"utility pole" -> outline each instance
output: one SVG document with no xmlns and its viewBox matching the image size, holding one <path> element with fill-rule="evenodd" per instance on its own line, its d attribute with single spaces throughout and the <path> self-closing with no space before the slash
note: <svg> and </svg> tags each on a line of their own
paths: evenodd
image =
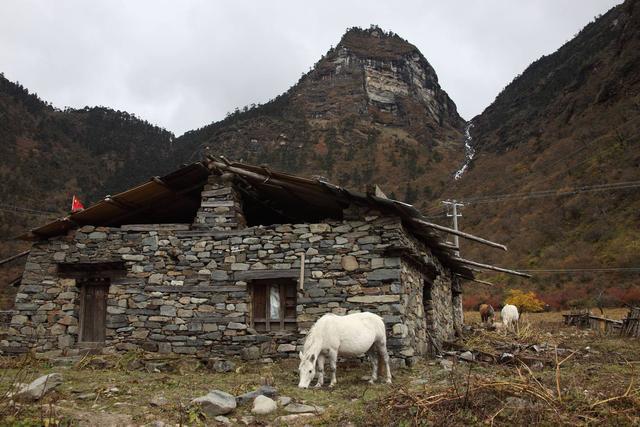
<svg viewBox="0 0 640 427">
<path fill-rule="evenodd" d="M 455 200 L 447 200 L 442 202 L 444 204 L 451 207 L 451 213 L 447 213 L 447 217 L 453 217 L 453 229 L 458 231 L 458 217 L 462 217 L 462 213 L 458 213 L 458 206 L 462 207 L 465 205 Z M 454 235 L 454 245 L 458 248 L 455 252 L 458 257 L 460 253 L 459 250 L 459 237 L 456 235 Z"/>
</svg>

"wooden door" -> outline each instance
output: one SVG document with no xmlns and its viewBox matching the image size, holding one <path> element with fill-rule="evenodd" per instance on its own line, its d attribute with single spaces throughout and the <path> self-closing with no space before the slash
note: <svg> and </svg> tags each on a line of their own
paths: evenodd
<svg viewBox="0 0 640 427">
<path fill-rule="evenodd" d="M 81 283 L 80 300 L 80 327 L 79 342 L 93 342 L 104 343 L 106 334 L 106 312 L 109 283 L 104 281 L 89 280 Z"/>
</svg>

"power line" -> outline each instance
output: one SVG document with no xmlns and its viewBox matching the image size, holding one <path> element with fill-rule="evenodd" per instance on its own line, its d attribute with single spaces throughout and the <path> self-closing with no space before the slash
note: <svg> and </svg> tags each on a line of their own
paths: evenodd
<svg viewBox="0 0 640 427">
<path fill-rule="evenodd" d="M 18 206 L 5 204 L 0 204 L 0 210 L 8 212 L 21 213 L 26 213 L 36 215 L 48 216 L 55 215 L 60 215 L 59 212 L 39 210 L 35 209 L 26 208 Z"/>
<path fill-rule="evenodd" d="M 607 268 L 578 268 L 556 269 L 522 269 L 518 268 L 517 270 L 522 272 L 543 273 L 571 273 L 594 272 L 640 272 L 640 267 L 611 267 Z"/>
<path fill-rule="evenodd" d="M 553 189 L 529 192 L 527 193 L 519 193 L 487 195 L 463 199 L 464 202 L 470 204 L 487 203 L 497 201 L 517 199 L 566 196 L 586 192 L 592 192 L 609 190 L 610 191 L 636 188 L 640 187 L 640 181 L 629 181 L 623 182 L 585 186 L 568 189 Z"/>
</svg>

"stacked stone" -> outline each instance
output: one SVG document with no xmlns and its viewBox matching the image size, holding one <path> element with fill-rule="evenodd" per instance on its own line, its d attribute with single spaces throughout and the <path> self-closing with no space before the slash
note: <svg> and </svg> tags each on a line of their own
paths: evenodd
<svg viewBox="0 0 640 427">
<path fill-rule="evenodd" d="M 208 181 L 201 194 L 201 204 L 196 216 L 193 227 L 214 230 L 229 230 L 244 227 L 246 223 L 242 209 L 241 201 L 241 197 L 237 189 L 228 182 L 230 177 L 224 176 L 210 175 Z"/>
<path fill-rule="evenodd" d="M 112 278 L 107 301 L 106 341 L 104 351 L 125 351 L 139 348 L 163 353 L 190 354 L 202 357 L 221 356 L 241 356 L 247 359 L 266 357 L 297 357 L 305 335 L 313 323 L 325 313 L 345 314 L 370 310 L 382 316 L 387 326 L 389 350 L 396 365 L 414 362 L 426 349 L 424 312 L 421 297 L 422 277 L 417 269 L 404 260 L 397 249 L 416 250 L 407 246 L 408 239 L 399 219 L 374 212 L 349 211 L 346 220 L 314 224 L 271 225 L 232 230 L 198 229 L 186 230 L 184 226 L 124 226 L 120 228 L 83 227 L 67 236 L 37 243 L 30 254 L 11 325 L 11 339 L 3 341 L 0 346 L 15 352 L 34 346 L 37 352 L 49 351 L 74 355 L 78 335 L 79 293 L 74 280 L 58 276 L 56 263 L 123 261 L 125 266 L 124 274 Z M 297 330 L 260 333 L 251 328 L 251 281 L 268 273 L 273 277 L 298 278 L 302 253 L 306 255 L 304 288 L 297 287 L 296 315 Z M 437 327 L 449 328 L 446 311 L 451 315 L 451 290 L 448 277 L 444 274 L 437 282 L 432 300 L 442 307 L 434 310 Z M 428 252 L 413 255 L 435 264 L 436 271 L 446 272 Z"/>
</svg>

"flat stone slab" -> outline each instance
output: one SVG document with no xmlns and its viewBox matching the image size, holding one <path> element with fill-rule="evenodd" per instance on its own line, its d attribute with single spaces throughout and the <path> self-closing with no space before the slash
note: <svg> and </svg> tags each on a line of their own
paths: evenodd
<svg viewBox="0 0 640 427">
<path fill-rule="evenodd" d="M 303 413 L 320 413 L 324 412 L 324 408 L 317 406 L 295 403 L 290 403 L 284 408 L 285 412 L 298 414 Z"/>
<path fill-rule="evenodd" d="M 264 385 L 253 391 L 240 395 L 235 398 L 238 405 L 241 405 L 249 401 L 253 400 L 257 397 L 261 395 L 266 396 L 272 398 L 277 395 L 277 388 L 270 386 Z"/>
<path fill-rule="evenodd" d="M 301 413 L 299 414 L 294 414 L 277 417 L 274 421 L 274 425 L 288 425 L 307 419 L 312 418 L 318 416 L 313 413 Z"/>
<path fill-rule="evenodd" d="M 194 399 L 190 402 L 195 405 L 199 405 L 204 413 L 209 416 L 214 417 L 218 415 L 224 415 L 234 410 L 237 406 L 235 397 L 228 393 L 218 390 L 214 390 L 205 395 Z"/>
<path fill-rule="evenodd" d="M 37 401 L 48 392 L 58 386 L 62 383 L 62 375 L 58 373 L 52 373 L 40 377 L 29 384 L 21 388 L 14 396 L 14 399 L 29 402 Z"/>
</svg>

